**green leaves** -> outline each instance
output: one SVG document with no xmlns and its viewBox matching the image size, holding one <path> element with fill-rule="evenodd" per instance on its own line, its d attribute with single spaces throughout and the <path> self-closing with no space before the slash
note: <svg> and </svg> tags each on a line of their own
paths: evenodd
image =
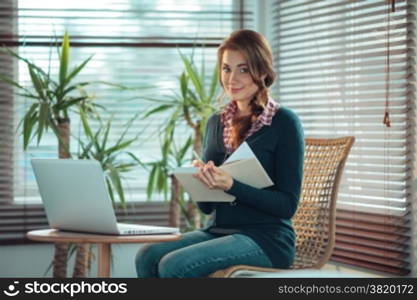
<svg viewBox="0 0 417 300">
<path fill-rule="evenodd" d="M 105 173 L 106 182 L 110 197 L 114 204 L 117 196 L 123 207 L 125 204 L 125 199 L 123 185 L 122 183 L 123 179 L 121 174 L 130 171 L 131 169 L 143 164 L 135 155 L 130 152 L 126 152 L 127 148 L 138 139 L 138 135 L 130 139 L 124 139 L 124 136 L 133 124 L 133 121 L 137 119 L 139 115 L 135 115 L 125 126 L 125 130 L 119 139 L 115 143 L 109 144 L 112 124 L 112 117 L 104 123 L 99 116 L 97 119 L 98 125 L 96 129 L 92 129 L 86 112 L 80 107 L 79 112 L 84 134 L 84 138 L 79 137 L 80 150 L 78 154 L 78 159 L 94 159 L 99 161 Z M 121 160 L 117 158 L 122 156 L 126 153 L 130 160 Z"/>
<path fill-rule="evenodd" d="M 212 73 L 210 84 L 206 86 L 204 71 L 200 72 L 192 61 L 180 52 L 179 53 L 184 66 L 184 70 L 179 77 L 179 92 L 171 96 L 161 99 L 147 98 L 146 100 L 150 101 L 155 104 L 146 114 L 144 117 L 148 117 L 155 114 L 164 113 L 171 110 L 171 115 L 175 114 L 179 108 L 182 112 L 178 117 L 177 121 L 185 121 L 193 130 L 198 120 L 206 120 L 216 109 L 216 97 L 219 89 L 218 78 L 218 69 L 216 65 Z"/>
<path fill-rule="evenodd" d="M 186 73 L 187 72 L 182 72 L 180 79 L 181 95 L 183 100 L 187 99 L 188 89 L 188 78 L 189 78 Z"/>
<path fill-rule="evenodd" d="M 113 146 L 106 150 L 104 150 L 104 154 L 109 155 L 111 155 L 116 152 L 124 149 L 131 145 L 136 139 L 137 138 L 133 138 L 133 139 L 126 141 L 120 143 Z"/>
<path fill-rule="evenodd" d="M 149 200 L 155 192 L 164 194 L 164 199 L 167 199 L 167 194 L 169 190 L 170 173 L 175 167 L 190 163 L 190 157 L 187 156 L 193 146 L 202 142 L 195 140 L 197 136 L 199 140 L 201 136 L 201 128 L 200 124 L 204 124 L 216 109 L 216 98 L 219 85 L 217 66 L 213 71 L 211 78 L 210 84 L 206 86 L 206 81 L 204 69 L 204 60 L 200 72 L 191 59 L 179 52 L 184 68 L 178 80 L 178 90 L 171 95 L 161 99 L 147 98 L 146 100 L 151 101 L 154 105 L 145 113 L 144 118 L 154 115 L 159 115 L 166 119 L 160 133 L 161 139 L 161 159 L 145 164 L 150 170 L 148 179 L 147 194 Z M 178 127 L 184 128 L 184 125 L 189 127 L 189 132 L 185 133 L 188 137 L 180 146 L 176 142 L 176 131 Z"/>
<path fill-rule="evenodd" d="M 124 192 L 121 181 L 119 173 L 119 171 L 117 168 L 110 164 L 106 164 L 106 168 L 109 172 L 107 173 L 107 177 L 110 177 L 111 185 L 116 191 L 119 197 L 120 201 L 122 205 L 125 205 L 125 201 Z M 114 194 L 114 191 L 111 193 Z M 114 200 L 113 198 L 113 202 L 114 204 Z"/>
<path fill-rule="evenodd" d="M 113 202 L 118 198 L 123 206 L 125 203 L 125 197 L 123 189 L 123 174 L 140 165 L 145 166 L 134 154 L 126 151 L 138 138 L 139 134 L 129 139 L 124 137 L 138 115 L 128 121 L 123 132 L 116 142 L 111 142 L 112 118 L 106 122 L 102 122 L 95 108 L 104 108 L 100 105 L 92 102 L 92 98 L 83 88 L 92 84 L 105 84 L 120 89 L 133 90 L 119 84 L 101 81 L 92 81 L 74 82 L 76 78 L 92 59 L 93 54 L 74 67 L 70 69 L 70 38 L 66 31 L 58 51 L 59 59 L 58 75 L 51 76 L 51 50 L 49 57 L 49 64 L 45 71 L 33 62 L 21 56 L 10 49 L 6 48 L 0 49 L 4 53 L 9 55 L 25 64 L 30 77 L 30 85 L 26 87 L 21 85 L 8 76 L 0 74 L 0 80 L 14 87 L 17 91 L 17 95 L 30 100 L 27 110 L 19 124 L 23 137 L 23 149 L 27 149 L 31 141 L 36 138 L 38 144 L 40 143 L 44 134 L 48 129 L 52 129 L 58 140 L 64 147 L 67 153 L 71 156 L 69 146 L 63 142 L 68 136 L 60 136 L 58 125 L 59 120 L 68 120 L 69 109 L 76 107 L 79 113 L 83 131 L 83 138 L 77 137 L 80 146 L 77 155 L 79 159 L 94 159 L 99 161 L 105 173 L 105 178 L 109 194 Z M 91 126 L 90 121 L 94 116 L 98 122 L 98 127 Z M 136 87 L 134 90 L 143 89 L 149 87 Z M 162 111 L 163 107 L 156 110 Z"/>
<path fill-rule="evenodd" d="M 144 118 L 148 117 L 153 114 L 159 113 L 167 110 L 173 107 L 175 105 L 171 104 L 161 104 L 163 105 L 159 105 L 145 113 Z"/>
<path fill-rule="evenodd" d="M 37 133 L 38 139 L 37 138 L 38 145 L 40 141 L 44 130 L 45 129 L 48 127 L 50 118 L 49 107 L 48 103 L 46 102 L 42 102 L 40 105 L 40 110 L 38 122 L 39 126 L 38 127 L 38 131 Z"/>
<path fill-rule="evenodd" d="M 186 160 L 185 155 L 189 150 L 191 148 L 193 141 L 193 140 L 190 136 L 176 154 L 175 157 L 177 161 L 177 165 L 181 166 L 185 160 Z"/>
<path fill-rule="evenodd" d="M 33 135 L 35 135 L 34 129 L 36 129 L 37 141 L 39 145 L 41 139 L 43 134 L 50 125 L 51 119 L 50 108 L 47 102 L 43 102 L 37 103 L 32 104 L 30 108 L 26 113 L 23 119 L 23 127 L 22 131 L 23 137 L 23 146 L 24 150 L 26 150 Z"/>
<path fill-rule="evenodd" d="M 93 134 L 90 126 L 88 122 L 87 115 L 87 113 L 83 110 L 85 109 L 80 108 L 79 110 L 79 114 L 81 119 L 84 130 L 84 132 L 89 139 L 92 140 L 93 138 Z"/>
<path fill-rule="evenodd" d="M 46 101 L 44 90 L 46 89 L 43 82 L 39 72 L 38 72 L 36 68 L 32 67 L 34 66 L 30 64 L 28 64 L 28 69 L 32 83 L 37 93 L 40 100 Z"/>
<path fill-rule="evenodd" d="M 39 105 L 38 103 L 34 103 L 25 115 L 23 119 L 23 146 L 24 150 L 26 150 L 30 141 L 32 135 L 32 131 L 36 122 L 37 122 L 37 113 L 38 115 L 37 109 Z"/>
<path fill-rule="evenodd" d="M 199 76 L 199 74 L 195 67 L 189 59 L 180 52 L 180 55 L 182 60 L 185 67 L 186 73 L 187 75 L 191 80 L 193 84 L 194 88 L 196 92 L 199 96 L 201 101 L 203 102 L 207 102 L 205 90 L 204 85 L 204 78 L 203 76 Z"/>
<path fill-rule="evenodd" d="M 73 78 L 82 70 L 93 57 L 95 55 L 91 55 L 90 57 L 85 60 L 78 66 L 73 69 L 69 75 L 65 78 L 64 85 L 65 86 L 70 83 Z M 91 83 L 85 82 L 87 83 L 77 84 L 80 85 L 86 85 Z"/>
<path fill-rule="evenodd" d="M 147 195 L 147 199 L 150 200 L 154 191 L 164 194 L 164 199 L 167 200 L 168 188 L 168 179 L 166 166 L 164 161 L 160 159 L 160 161 L 149 163 L 149 166 L 151 166 L 151 170 L 148 179 L 148 183 L 146 191 Z"/>
<path fill-rule="evenodd" d="M 66 31 L 63 38 L 63 41 L 61 47 L 60 58 L 59 75 L 59 79 L 60 87 L 62 88 L 66 85 L 67 75 L 69 60 L 69 52 L 70 50 L 69 37 Z"/>
<path fill-rule="evenodd" d="M 79 87 L 87 86 L 91 82 L 83 82 L 70 85 L 71 81 L 76 77 L 92 58 L 92 56 L 89 57 L 71 71 L 69 71 L 70 57 L 70 42 L 69 35 L 65 32 L 59 53 L 59 69 L 58 80 L 54 80 L 50 75 L 50 61 L 47 72 L 29 60 L 21 56 L 10 49 L 6 48 L 1 49 L 1 51 L 25 63 L 31 80 L 31 87 L 25 87 L 7 76 L 0 74 L 0 80 L 1 80 L 11 85 L 21 92 L 17 94 L 27 98 L 37 103 L 31 105 L 29 109 L 25 114 L 23 121 L 18 124 L 23 124 L 22 132 L 23 138 L 23 146 L 26 150 L 32 137 L 36 134 L 37 138 L 37 143 L 39 144 L 45 131 L 52 126 L 54 130 L 57 126 L 57 119 L 68 118 L 68 110 L 72 107 L 82 105 L 89 97 L 86 95 L 75 96 L 72 92 L 77 92 Z"/>
</svg>

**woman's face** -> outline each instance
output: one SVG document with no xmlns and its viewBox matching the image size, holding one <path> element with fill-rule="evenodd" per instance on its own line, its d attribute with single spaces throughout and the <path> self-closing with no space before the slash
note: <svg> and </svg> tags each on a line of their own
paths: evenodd
<svg viewBox="0 0 417 300">
<path fill-rule="evenodd" d="M 254 95 L 258 90 L 258 86 L 254 82 L 249 72 L 249 69 L 246 61 L 242 54 L 238 51 L 232 50 L 225 50 L 223 54 L 222 60 L 221 73 L 221 81 L 225 90 L 226 94 L 233 100 L 241 102 L 248 102 L 252 99 Z"/>
</svg>

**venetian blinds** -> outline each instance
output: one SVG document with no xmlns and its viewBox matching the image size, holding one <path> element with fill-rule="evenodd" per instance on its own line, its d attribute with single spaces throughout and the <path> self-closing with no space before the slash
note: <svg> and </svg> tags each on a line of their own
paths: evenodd
<svg viewBox="0 0 417 300">
<path fill-rule="evenodd" d="M 10 203 L 13 198 L 13 140 L 13 98 L 9 96 L 13 93 L 13 88 L 0 80 L 0 203 Z M 13 15 L 13 1 L 7 0 L 8 8 L 0 11 L 0 35 L 6 36 L 11 35 L 15 26 Z M 6 75 L 12 76 L 15 69 L 15 65 L 11 57 L 0 55 L 0 64 L 2 72 Z"/>
<path fill-rule="evenodd" d="M 11 47 L 43 68 L 47 69 L 51 54 L 51 74 L 58 74 L 58 57 L 54 48 L 50 53 L 51 46 L 57 37 L 60 43 L 65 30 L 69 33 L 71 45 L 71 67 L 76 66 L 93 54 L 93 58 L 75 81 L 103 81 L 116 83 L 131 87 L 152 86 L 145 90 L 121 91 L 113 86 L 97 85 L 86 88 L 89 93 L 95 95 L 96 102 L 106 107 L 108 111 L 101 116 L 106 119 L 113 115 L 110 139 L 117 140 L 125 128 L 126 123 L 136 114 L 148 108 L 149 102 L 143 101 L 144 97 L 162 98 L 179 91 L 178 77 L 183 69 L 179 51 L 188 56 L 193 53 L 195 62 L 199 67 L 204 60 L 207 73 L 214 68 L 216 47 L 231 31 L 244 27 L 253 28 L 253 1 L 235 0 L 202 1 L 180 0 L 97 0 L 91 1 L 13 0 L 0 2 L 0 45 Z M 57 140 L 52 134 L 44 136 L 40 145 L 32 143 L 26 153 L 22 152 L 22 138 L 12 133 L 31 103 L 29 99 L 14 97 L 10 88 L 0 84 L 0 114 L 10 119 L 0 118 L 1 147 L 0 152 L 0 197 L 6 197 L 10 203 L 13 190 L 15 205 L 21 204 L 27 206 L 40 201 L 30 163 L 31 157 L 57 157 Z M 126 136 L 126 140 L 143 131 L 138 140 L 129 150 L 145 162 L 160 159 L 158 136 L 151 136 L 165 119 L 157 116 L 146 120 L 137 119 Z M 126 198 L 131 201 L 146 201 L 146 187 L 148 175 L 144 169 L 139 168 L 127 174 L 124 182 Z M 9 58 L 0 55 L 0 72 L 8 71 L 24 86 L 30 85 L 30 78 L 25 65 L 19 62 L 14 73 Z M 76 114 L 71 116 L 71 131 L 77 136 L 82 129 Z M 71 139 L 71 148 L 74 153 L 79 149 L 76 140 Z M 8 156 L 14 152 L 14 163 Z M 3 139 L 3 133 L 7 129 L 7 137 Z"/>
<path fill-rule="evenodd" d="M 295 110 L 303 122 L 306 136 L 329 137 L 353 135 L 357 138 L 348 159 L 338 196 L 338 205 L 336 243 L 331 260 L 384 272 L 406 275 L 410 270 L 409 262 L 410 240 L 409 206 L 411 199 L 411 161 L 414 149 L 411 133 L 414 129 L 414 121 L 411 117 L 411 107 L 415 98 L 415 92 L 408 79 L 414 77 L 414 60 L 411 47 L 415 47 L 415 1 L 396 0 L 394 4 L 384 0 L 360 1 L 317 1 L 298 0 L 294 1 L 277 1 L 274 5 L 274 39 L 273 46 L 279 80 L 275 87 L 281 103 Z M 384 126 L 383 120 L 386 110 L 389 114 L 391 127 Z"/>
</svg>

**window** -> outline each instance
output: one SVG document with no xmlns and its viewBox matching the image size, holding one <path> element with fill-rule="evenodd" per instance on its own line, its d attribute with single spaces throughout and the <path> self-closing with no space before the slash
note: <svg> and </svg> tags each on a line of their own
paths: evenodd
<svg viewBox="0 0 417 300">
<path fill-rule="evenodd" d="M 50 1 L 8 0 L 0 3 L 0 43 L 18 50 L 21 55 L 30 59 L 43 68 L 48 66 L 51 45 L 56 37 L 61 38 L 66 30 L 70 34 L 71 48 L 71 66 L 77 65 L 94 53 L 93 59 L 79 75 L 78 81 L 104 81 L 118 83 L 128 86 L 137 86 L 151 84 L 156 87 L 145 91 L 121 91 L 109 86 L 99 85 L 88 87 L 87 91 L 95 94 L 97 103 L 104 105 L 115 116 L 111 139 L 117 139 L 124 128 L 124 124 L 136 113 L 147 108 L 147 102 L 142 99 L 146 96 L 161 97 L 177 89 L 177 78 L 183 69 L 178 50 L 187 55 L 195 49 L 195 60 L 198 65 L 204 59 L 208 71 L 214 66 L 216 48 L 224 37 L 233 30 L 244 27 L 249 28 L 253 26 L 253 1 L 239 1 L 141 0 Z M 0 206 L 0 216 L 11 216 L 9 221 L 0 228 L 0 236 L 7 233 L 11 223 L 18 227 L 8 238 L 21 237 L 23 232 L 46 222 L 41 208 L 36 214 L 43 220 L 32 223 L 25 216 L 29 210 L 40 206 L 32 205 L 40 202 L 30 163 L 31 157 L 57 157 L 57 140 L 52 134 L 45 136 L 38 147 L 34 141 L 25 154 L 22 150 L 22 139 L 13 134 L 17 124 L 31 101 L 20 97 L 13 98 L 11 88 L 1 83 L 0 99 L 1 113 L 0 133 L 2 144 L 0 155 L 0 201 L 9 204 Z M 147 125 L 149 129 L 130 150 L 146 161 L 158 158 L 159 148 L 158 138 L 149 139 L 149 133 L 164 121 L 156 117 L 147 121 L 137 120 L 132 127 L 130 138 Z M 139 168 L 134 172 L 128 173 L 126 195 L 133 202 L 147 200 L 145 192 L 148 174 Z M 6 70 L 24 85 L 28 85 L 30 79 L 24 65 L 10 60 L 8 56 L 0 55 L 1 70 Z M 76 136 L 82 129 L 75 113 L 71 118 L 71 130 Z M 57 52 L 51 51 L 51 72 L 57 74 Z M 30 223 L 22 228 L 16 220 L 17 215 Z M 78 144 L 72 138 L 71 147 L 73 152 L 77 152 Z M 3 148 L 3 140 L 9 147 Z M 23 214 L 22 207 L 26 209 Z"/>
<path fill-rule="evenodd" d="M 391 6 L 384 0 L 362 1 L 300 1 L 277 1 L 274 5 L 274 51 L 279 79 L 275 89 L 281 103 L 295 110 L 302 119 L 306 136 L 328 137 L 352 135 L 357 139 L 348 159 L 338 197 L 338 205 L 336 243 L 332 257 L 334 261 L 396 274 L 407 274 L 410 270 L 410 205 L 412 198 L 410 167 L 414 164 L 413 132 L 415 128 L 415 121 L 411 115 L 415 93 L 408 79 L 414 77 L 415 61 L 410 55 L 411 40 L 415 33 L 415 24 L 409 14 L 415 8 L 410 1 L 395 1 L 395 12 L 391 12 Z M 384 126 L 383 121 L 386 108 L 391 120 L 391 127 Z"/>
</svg>

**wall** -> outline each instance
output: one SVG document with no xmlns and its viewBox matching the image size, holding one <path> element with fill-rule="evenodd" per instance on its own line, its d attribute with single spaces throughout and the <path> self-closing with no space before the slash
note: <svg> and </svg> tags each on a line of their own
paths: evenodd
<svg viewBox="0 0 417 300">
<path fill-rule="evenodd" d="M 44 275 L 53 257 L 54 249 L 53 244 L 29 244 L 31 245 L 8 246 L 0 246 L 0 277 L 51 277 L 51 270 L 45 275 Z M 136 277 L 136 273 L 134 263 L 136 253 L 140 246 L 137 244 L 117 244 L 112 246 L 113 259 L 112 272 L 112 277 Z M 97 271 L 97 264 L 94 262 L 90 271 L 90 277 L 96 277 Z M 74 261 L 73 260 L 71 258 L 68 269 L 72 272 Z M 93 245 L 93 253 L 97 259 L 97 249 Z"/>
</svg>

